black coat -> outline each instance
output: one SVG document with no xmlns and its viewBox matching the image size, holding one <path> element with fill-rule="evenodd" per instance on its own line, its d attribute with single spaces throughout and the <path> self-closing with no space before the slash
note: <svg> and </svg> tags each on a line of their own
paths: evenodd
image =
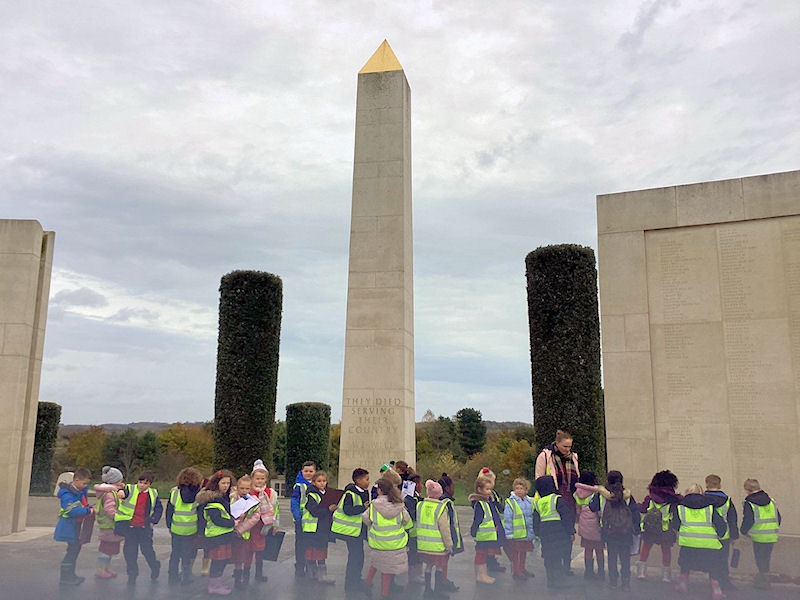
<svg viewBox="0 0 800 600">
<path fill-rule="evenodd" d="M 541 541 L 543 545 L 550 542 L 561 542 L 568 539 L 575 534 L 575 510 L 559 495 L 556 504 L 556 509 L 561 518 L 557 521 L 542 522 L 539 513 L 534 509 L 533 514 L 533 526 L 535 534 Z M 541 498 L 557 492 L 552 476 L 546 475 L 536 479 L 535 487 Z"/>
<path fill-rule="evenodd" d="M 332 514 L 327 505 L 322 505 L 317 502 L 314 496 L 321 493 L 314 486 L 310 487 L 305 508 L 311 515 L 317 518 L 317 532 L 302 532 L 307 546 L 317 548 L 326 548 L 330 540 L 332 519 Z"/>
<path fill-rule="evenodd" d="M 709 573 L 713 579 L 720 579 L 722 572 L 722 562 L 725 558 L 722 552 L 718 550 L 703 548 L 694 548 L 681 546 L 678 563 L 683 571 L 700 571 Z M 677 506 L 682 505 L 694 509 L 701 509 L 709 506 L 714 507 L 714 498 L 700 494 L 687 494 L 676 507 L 671 523 L 671 527 L 678 532 L 681 524 Z M 712 521 L 716 534 L 721 538 L 727 530 L 727 522 L 715 509 L 712 513 Z"/>
</svg>

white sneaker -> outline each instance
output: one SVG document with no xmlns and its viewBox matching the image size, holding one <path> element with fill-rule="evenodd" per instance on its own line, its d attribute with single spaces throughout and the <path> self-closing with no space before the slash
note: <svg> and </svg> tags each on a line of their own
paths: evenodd
<svg viewBox="0 0 800 600">
<path fill-rule="evenodd" d="M 637 578 L 641 580 L 646 579 L 646 573 L 647 567 L 645 563 L 641 561 L 636 562 Z"/>
<path fill-rule="evenodd" d="M 662 582 L 668 583 L 671 582 L 671 567 L 662 567 Z"/>
</svg>

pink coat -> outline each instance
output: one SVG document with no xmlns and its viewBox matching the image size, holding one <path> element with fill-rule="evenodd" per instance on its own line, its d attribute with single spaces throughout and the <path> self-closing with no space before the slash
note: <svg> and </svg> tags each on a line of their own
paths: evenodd
<svg viewBox="0 0 800 600">
<path fill-rule="evenodd" d="M 98 506 L 98 511 L 102 509 L 107 516 L 113 520 L 117 511 L 117 498 L 115 492 L 122 488 L 119 484 L 98 484 L 94 486 L 95 494 L 98 500 L 102 498 L 102 507 Z M 101 542 L 121 542 L 124 538 L 115 534 L 113 529 L 98 529 L 98 540 Z M 114 492 L 105 494 L 105 492 Z"/>
<path fill-rule="evenodd" d="M 578 528 L 578 534 L 583 539 L 597 542 L 602 541 L 600 522 L 600 513 L 591 511 L 587 503 L 585 506 L 576 505 L 576 517 Z M 582 499 L 588 499 L 599 490 L 599 486 L 591 486 L 580 483 L 576 483 L 575 497 Z"/>
</svg>

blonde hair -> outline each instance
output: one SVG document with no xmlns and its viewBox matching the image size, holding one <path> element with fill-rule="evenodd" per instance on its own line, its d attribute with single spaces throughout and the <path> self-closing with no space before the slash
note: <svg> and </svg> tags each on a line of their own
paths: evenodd
<svg viewBox="0 0 800 600">
<path fill-rule="evenodd" d="M 322 477 L 325 477 L 327 481 L 328 476 L 326 472 L 322 470 L 317 470 L 319 471 L 315 471 L 314 475 L 312 477 L 311 481 L 313 482 Z"/>
<path fill-rule="evenodd" d="M 700 494 L 704 493 L 702 488 L 699 484 L 695 483 L 689 487 L 685 490 L 684 495 L 695 494 Z"/>
<path fill-rule="evenodd" d="M 486 495 L 481 493 L 484 488 L 491 490 L 493 482 L 489 477 L 483 475 L 479 475 L 476 479 L 475 486 L 475 492 L 479 494 Z"/>
<path fill-rule="evenodd" d="M 721 485 L 721 479 L 718 475 L 712 474 L 708 474 L 705 479 L 706 488 L 719 489 Z"/>
<path fill-rule="evenodd" d="M 558 429 L 556 433 L 555 442 L 558 443 L 568 439 L 574 439 L 570 433 L 565 430 Z"/>
<path fill-rule="evenodd" d="M 384 479 L 391 482 L 395 486 L 400 486 L 402 483 L 402 479 L 400 475 L 393 469 L 389 469 L 382 474 L 380 479 Z"/>
<path fill-rule="evenodd" d="M 760 491 L 761 487 L 757 479 L 749 478 L 744 481 L 744 489 L 749 492 L 753 492 Z"/>
<path fill-rule="evenodd" d="M 513 488 L 519 485 L 523 486 L 527 491 L 530 491 L 531 487 L 531 482 L 524 478 L 517 478 L 513 481 L 512 488 Z"/>
<path fill-rule="evenodd" d="M 252 480 L 250 476 L 246 474 L 237 479 L 237 485 L 240 483 L 247 482 L 251 482 Z"/>
</svg>

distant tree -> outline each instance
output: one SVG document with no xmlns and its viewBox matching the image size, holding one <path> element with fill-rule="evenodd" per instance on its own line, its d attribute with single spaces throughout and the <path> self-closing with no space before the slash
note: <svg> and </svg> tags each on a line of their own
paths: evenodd
<svg viewBox="0 0 800 600">
<path fill-rule="evenodd" d="M 121 469 L 126 479 L 130 479 L 140 471 L 146 468 L 155 466 L 159 458 L 158 440 L 153 432 L 146 432 L 140 435 L 133 429 L 129 428 L 119 433 L 115 433 L 108 437 L 103 450 L 104 462 Z"/>
<path fill-rule="evenodd" d="M 432 410 L 428 409 L 424 414 L 422 418 L 422 422 L 425 423 L 430 423 L 435 421 L 436 417 Z"/>
<path fill-rule="evenodd" d="M 189 465 L 206 467 L 211 468 L 213 456 L 213 438 L 207 427 L 194 425 L 185 425 L 181 423 L 175 423 L 157 435 L 159 450 L 163 452 L 180 453 L 184 458 L 184 466 Z"/>
<path fill-rule="evenodd" d="M 483 449 L 486 441 L 486 426 L 483 422 L 481 412 L 471 408 L 462 408 L 456 415 L 456 426 L 459 445 L 467 456 L 470 457 Z"/>
<path fill-rule="evenodd" d="M 455 424 L 449 417 L 439 416 L 435 421 L 430 424 L 429 429 L 429 439 L 434 449 L 439 450 L 445 450 L 453 448 L 456 437 L 455 433 L 456 431 Z"/>
<path fill-rule="evenodd" d="M 557 428 L 569 431 L 574 436 L 574 448 L 580 455 L 582 469 L 606 472 L 604 411 L 601 389 L 600 358 L 600 339 L 595 251 L 587 247 L 566 244 L 541 247 L 528 254 L 525 260 L 527 287 L 532 377 L 532 394 L 537 447 L 541 448 L 553 441 Z"/>
<path fill-rule="evenodd" d="M 96 477 L 103 466 L 104 454 L 104 448 L 109 436 L 102 427 L 96 426 L 90 426 L 87 431 L 72 436 L 69 440 L 65 457 L 69 465 L 73 470 L 82 467 L 90 469 Z"/>
<path fill-rule="evenodd" d="M 271 463 L 272 439 L 275 417 L 282 304 L 282 281 L 277 275 L 258 271 L 234 271 L 222 277 L 220 287 L 219 326 L 215 404 L 214 463 L 217 468 L 229 468 L 238 473 L 251 471 L 254 458 L 260 458 L 267 464 Z"/>
<path fill-rule="evenodd" d="M 421 436 L 416 438 L 416 457 L 418 462 L 437 452 L 433 447 L 430 441 L 427 437 Z"/>
<path fill-rule="evenodd" d="M 275 422 L 274 426 L 273 435 L 274 447 L 273 452 L 271 473 L 284 474 L 286 466 L 286 451 L 287 437 L 286 422 L 280 420 Z"/>
<path fill-rule="evenodd" d="M 523 426 L 519 426 L 512 430 L 512 435 L 514 439 L 518 441 L 522 440 L 526 440 L 531 446 L 535 448 L 536 446 L 535 428 L 530 425 L 525 425 Z"/>
<path fill-rule="evenodd" d="M 52 465 L 58 433 L 61 413 L 61 406 L 55 403 L 47 402 L 38 402 L 37 417 L 31 473 L 30 492 L 46 493 L 51 491 L 52 477 Z"/>
</svg>

